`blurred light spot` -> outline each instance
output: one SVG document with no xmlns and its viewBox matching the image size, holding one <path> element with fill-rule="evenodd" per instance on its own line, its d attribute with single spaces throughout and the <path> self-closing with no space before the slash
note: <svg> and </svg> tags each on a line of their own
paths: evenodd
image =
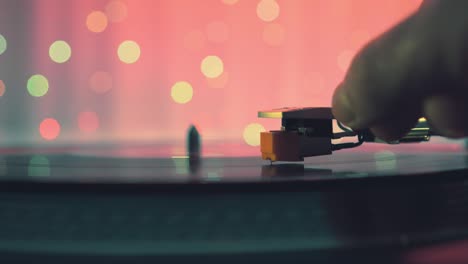
<svg viewBox="0 0 468 264">
<path fill-rule="evenodd" d="M 47 157 L 42 155 L 34 155 L 30 160 L 28 166 L 28 176 L 33 177 L 37 177 L 50 176 L 50 163 Z"/>
<path fill-rule="evenodd" d="M 354 49 L 358 49 L 360 48 L 368 42 L 371 38 L 371 37 L 368 31 L 364 30 L 357 30 L 353 32 L 352 33 L 349 40 L 350 46 Z"/>
<path fill-rule="evenodd" d="M 79 114 L 78 119 L 78 125 L 80 130 L 85 133 L 90 133 L 94 132 L 98 129 L 99 125 L 99 119 L 96 113 L 91 111 L 84 111 Z"/>
<path fill-rule="evenodd" d="M 172 87 L 171 92 L 171 96 L 173 100 L 177 103 L 182 104 L 184 104 L 192 100 L 193 94 L 193 89 L 190 83 L 183 81 L 175 83 Z"/>
<path fill-rule="evenodd" d="M 339 54 L 337 60 L 338 67 L 342 70 L 346 72 L 348 69 L 355 54 L 355 52 L 350 50 L 345 50 Z"/>
<path fill-rule="evenodd" d="M 280 12 L 280 8 L 278 4 L 275 0 L 262 0 L 258 3 L 257 8 L 257 14 L 260 19 L 266 22 L 270 22 L 278 18 Z"/>
<path fill-rule="evenodd" d="M 118 52 L 119 59 L 123 62 L 129 64 L 135 63 L 139 58 L 141 54 L 140 46 L 135 41 L 127 40 L 126 40 L 119 45 Z"/>
<path fill-rule="evenodd" d="M 223 3 L 227 5 L 232 5 L 236 4 L 239 0 L 222 0 Z"/>
<path fill-rule="evenodd" d="M 208 56 L 203 59 L 203 60 L 201 64 L 201 70 L 204 75 L 209 78 L 216 78 L 220 76 L 223 73 L 224 69 L 223 61 L 217 56 Z"/>
<path fill-rule="evenodd" d="M 206 32 L 207 38 L 208 40 L 213 42 L 220 43 L 227 41 L 229 37 L 229 32 L 228 27 L 225 22 L 218 21 L 214 21 L 216 22 L 209 23 L 206 27 Z"/>
<path fill-rule="evenodd" d="M 88 29 L 92 32 L 99 33 L 99 32 L 103 32 L 107 27 L 108 23 L 108 19 L 105 13 L 104 13 L 100 11 L 92 11 L 87 17 L 86 24 Z"/>
<path fill-rule="evenodd" d="M 263 31 L 263 39 L 268 45 L 275 46 L 280 46 L 284 43 L 285 35 L 285 30 L 283 26 L 281 24 L 273 23 L 274 24 L 269 24 L 265 25 L 265 27 Z"/>
<path fill-rule="evenodd" d="M 4 80 L 0 80 L 0 97 L 3 96 L 6 90 L 6 87 L 3 81 Z"/>
<path fill-rule="evenodd" d="M 7 42 L 4 36 L 0 34 L 0 55 L 4 53 L 6 51 L 7 47 Z"/>
<path fill-rule="evenodd" d="M 187 49 L 192 50 L 198 50 L 202 49 L 205 45 L 205 37 L 203 33 L 201 31 L 197 30 L 193 30 L 186 35 L 184 39 L 184 44 Z"/>
<path fill-rule="evenodd" d="M 189 157 L 187 156 L 172 156 L 172 160 L 174 164 L 176 174 L 183 175 L 188 175 L 189 173 Z"/>
<path fill-rule="evenodd" d="M 52 60 L 57 63 L 63 63 L 69 60 L 71 56 L 72 50 L 71 52 L 71 48 L 67 42 L 60 40 L 56 41 L 50 46 L 49 51 L 49 55 Z"/>
<path fill-rule="evenodd" d="M 114 22 L 120 22 L 124 20 L 127 16 L 127 8 L 126 4 L 121 1 L 112 1 L 108 3 L 106 7 L 105 12 L 109 21 Z"/>
<path fill-rule="evenodd" d="M 113 83 L 112 77 L 110 73 L 101 71 L 96 71 L 98 72 L 93 73 L 90 78 L 89 83 L 90 86 L 93 91 L 99 94 L 103 94 L 107 92 L 111 89 L 112 89 Z"/>
<path fill-rule="evenodd" d="M 244 128 L 243 135 L 244 140 L 248 145 L 253 146 L 259 146 L 260 144 L 260 133 L 265 131 L 265 128 L 260 124 L 256 123 L 252 123 L 248 125 Z"/>
<path fill-rule="evenodd" d="M 221 75 L 215 78 L 206 78 L 208 85 L 209 86 L 213 88 L 222 88 L 226 86 L 229 80 L 229 75 L 228 73 L 224 71 Z"/>
<path fill-rule="evenodd" d="M 207 174 L 205 178 L 206 181 L 221 181 L 222 177 L 221 176 L 222 170 L 215 170 L 207 172 Z"/>
<path fill-rule="evenodd" d="M 53 140 L 57 138 L 59 136 L 61 128 L 60 125 L 57 120 L 56 120 L 52 118 L 45 118 L 40 124 L 39 130 L 40 134 L 44 139 L 49 140 Z"/>
<path fill-rule="evenodd" d="M 374 157 L 376 165 L 376 169 L 379 171 L 395 170 L 397 166 L 396 156 L 393 152 L 389 151 L 381 151 L 374 154 Z"/>
<path fill-rule="evenodd" d="M 27 83 L 27 87 L 28 91 L 31 95 L 35 97 L 39 97 L 43 96 L 47 93 L 49 88 L 49 84 L 47 79 L 45 76 L 38 74 L 34 75 L 32 75 L 29 79 Z"/>
</svg>

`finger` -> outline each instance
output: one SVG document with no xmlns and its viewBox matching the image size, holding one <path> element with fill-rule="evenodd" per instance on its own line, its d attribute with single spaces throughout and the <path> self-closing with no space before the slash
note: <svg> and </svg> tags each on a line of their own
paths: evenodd
<svg viewBox="0 0 468 264">
<path fill-rule="evenodd" d="M 371 126 L 370 129 L 375 136 L 380 139 L 387 142 L 391 142 L 399 139 L 406 135 L 412 128 L 414 128 L 418 121 L 420 115 L 421 117 L 421 112 L 415 108 L 408 107 L 403 111 L 407 114 L 400 116 L 395 116 L 391 118 L 384 119 Z"/>
<path fill-rule="evenodd" d="M 424 104 L 424 114 L 433 130 L 440 135 L 453 138 L 460 138 L 468 135 L 468 107 L 467 105 L 468 97 L 462 95 L 458 96 L 454 95 L 436 95 L 426 98 Z"/>
<path fill-rule="evenodd" d="M 427 45 L 429 36 L 424 31 L 423 23 L 418 15 L 413 15 L 363 49 L 354 59 L 344 81 L 335 92 L 333 99 L 333 113 L 338 120 L 354 129 L 362 129 L 370 127 L 384 120 L 394 120 L 396 125 L 400 123 L 397 119 L 406 115 L 400 105 L 413 105 L 421 107 L 423 95 L 430 92 L 431 87 L 428 83 L 427 76 L 431 76 L 435 69 L 432 66 L 436 59 L 431 45 Z M 409 119 L 417 118 L 413 116 Z"/>
</svg>

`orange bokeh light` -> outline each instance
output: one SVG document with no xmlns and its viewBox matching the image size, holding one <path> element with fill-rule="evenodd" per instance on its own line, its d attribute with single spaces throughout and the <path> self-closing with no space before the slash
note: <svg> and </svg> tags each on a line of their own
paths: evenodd
<svg viewBox="0 0 468 264">
<path fill-rule="evenodd" d="M 97 71 L 91 75 L 89 82 L 89 84 L 91 88 L 94 92 L 99 94 L 103 94 L 107 92 L 112 89 L 113 84 L 113 80 L 111 74 L 107 72 L 101 71 Z"/>
<path fill-rule="evenodd" d="M 99 119 L 96 113 L 91 111 L 84 111 L 79 114 L 78 119 L 78 124 L 80 131 L 84 132 L 85 133 L 91 133 L 96 131 L 99 127 Z"/>
<path fill-rule="evenodd" d="M 109 3 L 106 7 L 106 13 L 109 21 L 114 22 L 120 22 L 124 20 L 127 16 L 127 8 L 126 4 L 120 1 L 116 0 Z"/>
<path fill-rule="evenodd" d="M 4 82 L 1 80 L 0 81 L 0 97 L 3 96 L 4 92 L 5 94 L 5 88 L 6 90 Z"/>
<path fill-rule="evenodd" d="M 213 42 L 220 43 L 227 41 L 229 37 L 229 30 L 227 24 L 221 21 L 216 21 L 209 23 L 206 27 L 206 33 L 208 40 Z"/>
<path fill-rule="evenodd" d="M 50 141 L 55 139 L 59 136 L 61 128 L 61 127 L 57 120 L 52 118 L 46 118 L 40 123 L 39 130 L 40 134 L 43 139 L 48 140 Z"/>
<path fill-rule="evenodd" d="M 88 29 L 92 32 L 99 33 L 99 32 L 103 32 L 107 27 L 108 23 L 108 19 L 105 13 L 104 13 L 100 11 L 92 11 L 87 17 L 86 24 Z"/>
<path fill-rule="evenodd" d="M 264 29 L 263 34 L 263 39 L 268 45 L 275 46 L 280 46 L 283 44 L 285 37 L 285 31 L 284 27 L 280 24 L 274 23 L 270 24 L 267 24 Z"/>
</svg>

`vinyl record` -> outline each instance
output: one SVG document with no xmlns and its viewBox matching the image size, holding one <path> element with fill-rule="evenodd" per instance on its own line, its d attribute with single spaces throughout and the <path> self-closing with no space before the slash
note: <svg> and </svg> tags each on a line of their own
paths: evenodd
<svg viewBox="0 0 468 264">
<path fill-rule="evenodd" d="M 315 261 L 322 263 L 342 263 L 351 260 L 361 263 L 418 263 L 444 254 L 445 250 L 456 250 L 465 246 L 456 242 L 468 238 L 468 193 L 467 189 L 468 155 L 459 149 L 441 148 L 432 146 L 420 148 L 376 147 L 372 145 L 366 148 L 337 152 L 332 155 L 307 159 L 304 163 L 270 163 L 255 156 L 215 156 L 191 157 L 170 154 L 165 147 L 151 146 L 136 148 L 121 147 L 108 149 L 102 147 L 96 148 L 14 149 L 4 150 L 0 160 L 0 253 L 7 261 L 28 263 L 38 257 L 50 263 L 80 263 L 98 260 L 105 263 L 152 263 L 156 261 L 183 263 L 197 259 L 197 263 L 219 263 L 258 262 L 283 263 L 292 259 L 297 263 Z M 463 260 L 468 259 L 466 255 L 459 253 L 458 257 Z M 450 263 L 443 259 L 437 263 Z"/>
</svg>

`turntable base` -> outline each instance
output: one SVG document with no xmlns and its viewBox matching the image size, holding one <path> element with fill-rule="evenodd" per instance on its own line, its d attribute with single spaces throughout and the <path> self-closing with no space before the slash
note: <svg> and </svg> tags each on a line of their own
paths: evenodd
<svg viewBox="0 0 468 264">
<path fill-rule="evenodd" d="M 77 263 L 98 261 L 102 263 L 153 263 L 157 261 L 176 263 L 196 262 L 201 263 L 219 263 L 257 262 L 282 263 L 288 261 L 300 262 L 341 263 L 353 259 L 353 263 L 418 263 L 422 259 L 432 259 L 421 253 L 428 247 L 446 246 L 450 251 L 452 243 L 468 238 L 468 154 L 460 151 L 425 150 L 416 152 L 385 150 L 377 150 L 370 148 L 343 152 L 307 160 L 304 164 L 270 164 L 257 157 L 208 157 L 195 161 L 185 157 L 136 157 L 54 151 L 11 151 L 0 158 L 0 254 L 7 263 L 21 262 L 28 263 L 38 258 L 49 263 Z M 460 256 L 468 261 L 468 253 Z"/>
</svg>

